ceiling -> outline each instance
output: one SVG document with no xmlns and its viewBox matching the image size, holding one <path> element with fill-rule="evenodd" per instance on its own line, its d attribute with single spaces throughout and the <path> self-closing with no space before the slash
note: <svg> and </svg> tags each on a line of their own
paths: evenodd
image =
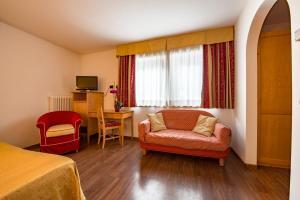
<svg viewBox="0 0 300 200">
<path fill-rule="evenodd" d="M 8 24 L 78 53 L 89 53 L 111 48 L 117 45 L 137 41 L 164 36 L 212 28 L 234 25 L 247 0 L 21 0 L 0 0 L 0 20 Z"/>
</svg>

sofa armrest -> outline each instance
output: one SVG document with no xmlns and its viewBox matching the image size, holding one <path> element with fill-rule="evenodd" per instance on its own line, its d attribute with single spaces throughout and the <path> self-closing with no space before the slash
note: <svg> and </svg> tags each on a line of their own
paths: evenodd
<svg viewBox="0 0 300 200">
<path fill-rule="evenodd" d="M 222 143 L 229 145 L 231 140 L 231 130 L 227 127 L 224 125 L 220 123 L 217 123 L 215 126 L 214 134 L 221 142 L 222 140 Z"/>
<path fill-rule="evenodd" d="M 138 130 L 139 136 L 139 140 L 143 142 L 145 141 L 145 135 L 150 132 L 150 121 L 147 119 L 143 121 L 138 124 Z"/>
</svg>

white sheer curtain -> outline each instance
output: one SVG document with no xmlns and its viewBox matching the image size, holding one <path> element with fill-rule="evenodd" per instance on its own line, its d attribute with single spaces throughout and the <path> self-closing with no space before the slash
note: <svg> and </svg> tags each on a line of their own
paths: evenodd
<svg viewBox="0 0 300 200">
<path fill-rule="evenodd" d="M 167 72 L 167 57 L 165 52 L 161 52 L 159 53 L 136 55 L 136 96 L 136 102 L 137 106 L 166 106 L 166 86 L 167 78 L 166 80 Z"/>
<path fill-rule="evenodd" d="M 198 47 L 179 49 L 173 50 L 169 52 L 169 92 L 168 105 L 173 106 L 200 106 L 201 104 L 202 81 L 203 63 L 203 46 L 196 46 Z"/>
</svg>

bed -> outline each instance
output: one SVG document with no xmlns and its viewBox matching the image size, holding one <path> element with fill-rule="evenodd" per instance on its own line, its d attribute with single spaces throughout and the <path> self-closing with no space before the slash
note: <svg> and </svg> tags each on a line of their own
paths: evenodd
<svg viewBox="0 0 300 200">
<path fill-rule="evenodd" d="M 75 162 L 72 159 L 62 156 L 30 151 L 15 147 L 5 143 L 0 142 L 0 199 L 9 200 L 17 200 L 21 199 L 36 200 L 52 199 L 59 200 L 84 200 L 85 198 L 81 188 L 79 176 Z"/>
</svg>

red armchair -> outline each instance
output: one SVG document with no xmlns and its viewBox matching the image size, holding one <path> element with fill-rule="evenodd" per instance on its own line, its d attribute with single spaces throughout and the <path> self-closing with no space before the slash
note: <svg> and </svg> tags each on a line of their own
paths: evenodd
<svg viewBox="0 0 300 200">
<path fill-rule="evenodd" d="M 43 152 L 58 154 L 62 154 L 71 151 L 78 151 L 80 145 L 79 138 L 79 131 L 80 125 L 82 121 L 80 115 L 74 112 L 70 111 L 57 111 L 53 112 L 50 112 L 43 115 L 39 118 L 36 125 L 40 131 L 40 151 Z M 66 125 L 72 128 L 66 131 L 63 130 L 63 134 L 59 134 L 59 132 L 57 129 L 52 131 L 52 135 L 49 134 L 50 130 L 56 127 L 60 127 Z"/>
</svg>

